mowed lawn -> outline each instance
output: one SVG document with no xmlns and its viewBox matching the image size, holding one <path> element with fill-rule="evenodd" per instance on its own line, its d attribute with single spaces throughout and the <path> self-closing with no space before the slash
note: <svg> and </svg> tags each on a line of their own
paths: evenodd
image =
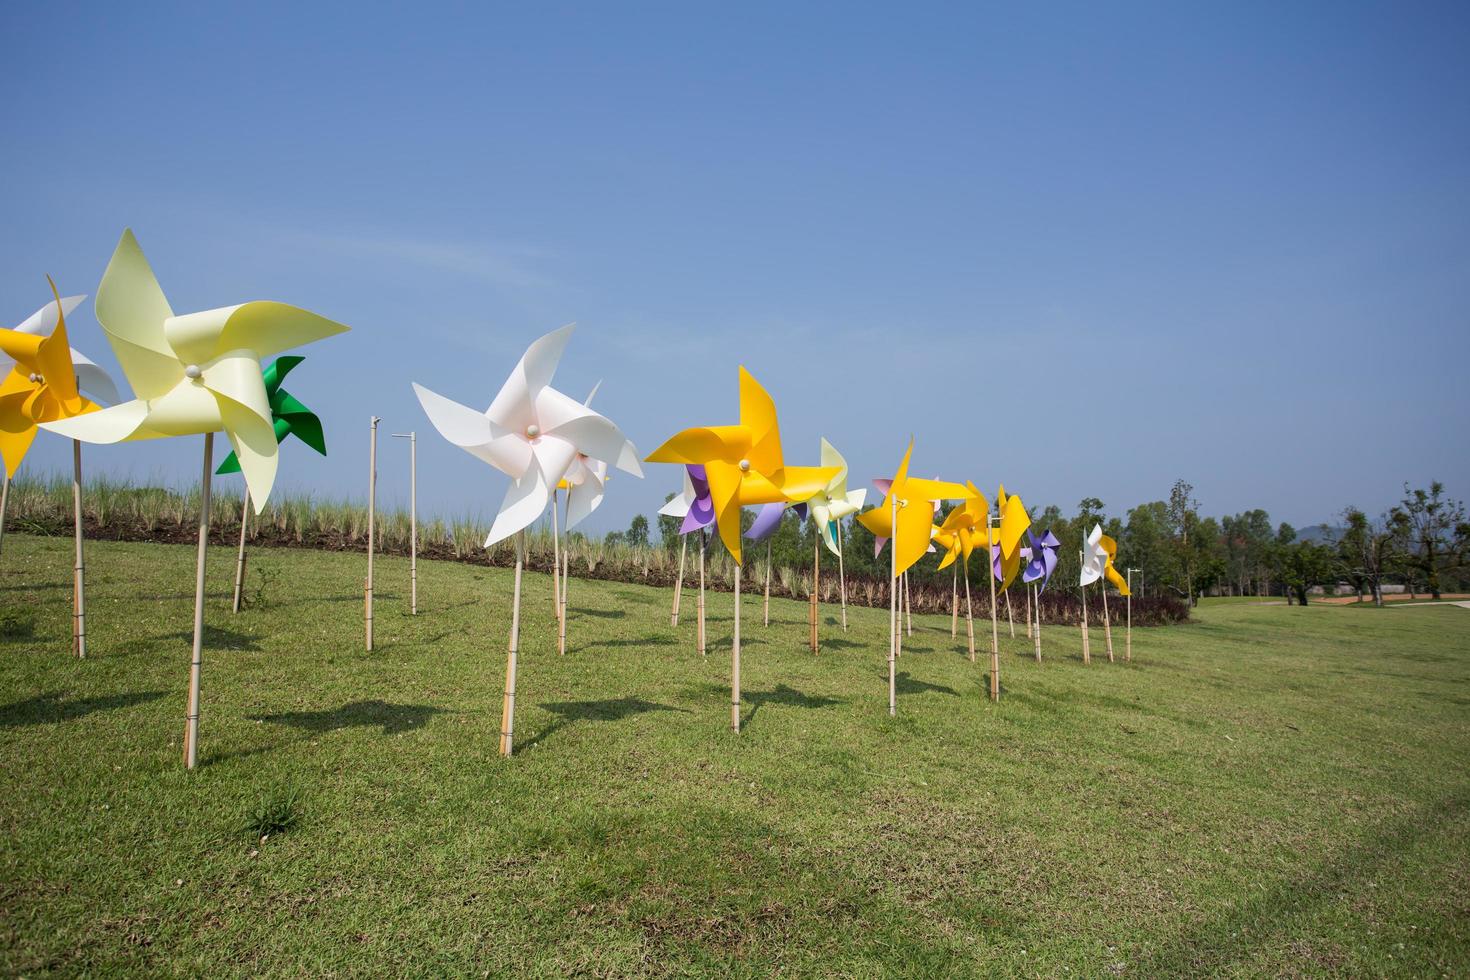
<svg viewBox="0 0 1470 980">
<path fill-rule="evenodd" d="M 898 718 L 886 706 L 886 610 L 852 610 L 845 635 L 826 606 L 822 653 L 806 650 L 806 605 L 773 600 L 771 626 L 762 627 L 760 597 L 744 598 L 744 733 L 728 730 L 730 596 L 712 596 L 709 658 L 695 652 L 693 592 L 677 630 L 670 628 L 668 590 L 573 580 L 568 654 L 557 656 L 549 578 L 527 576 L 515 759 L 496 756 L 512 577 L 505 571 L 429 562 L 420 567 L 420 616 L 407 616 L 407 562 L 380 561 L 377 650 L 362 650 L 361 556 L 264 549 L 252 553 L 252 608 L 231 616 L 232 548 L 211 549 L 199 770 L 181 768 L 194 557 L 188 546 L 89 544 L 89 659 L 70 656 L 70 541 L 8 533 L 0 563 L 0 969 L 8 974 L 85 973 L 360 975 L 394 974 L 828 976 L 1470 975 L 1470 611 L 1456 607 L 1371 610 L 1207 602 L 1189 626 L 1135 631 L 1133 664 L 1107 663 L 1100 629 L 1084 668 L 1077 629 L 1047 626 L 1042 666 L 1002 627 L 1004 700 L 986 701 L 986 659 L 970 664 L 943 617 L 918 618 L 901 662 Z M 295 791 L 297 824 L 264 842 L 241 827 L 253 809 Z"/>
</svg>

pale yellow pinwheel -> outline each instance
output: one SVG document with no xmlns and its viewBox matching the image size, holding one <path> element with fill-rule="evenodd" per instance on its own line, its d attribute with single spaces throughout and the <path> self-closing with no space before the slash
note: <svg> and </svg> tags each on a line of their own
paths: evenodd
<svg viewBox="0 0 1470 980">
<path fill-rule="evenodd" d="M 867 491 L 863 488 L 849 491 L 847 486 L 848 466 L 844 458 L 826 439 L 821 438 L 820 460 L 821 466 L 837 468 L 837 472 L 822 490 L 812 496 L 807 502 L 811 517 L 829 551 L 836 556 L 840 554 L 836 538 L 836 522 L 859 512 L 864 505 Z"/>
<path fill-rule="evenodd" d="M 72 418 L 43 422 L 42 427 L 67 437 L 96 444 L 225 431 L 232 445 L 258 514 L 264 508 L 277 472 L 278 451 L 271 409 L 260 366 L 261 358 L 346 331 L 348 327 L 291 305 L 261 301 L 175 316 L 131 230 L 125 230 L 97 290 L 95 312 L 133 389 L 135 400 Z"/>
</svg>

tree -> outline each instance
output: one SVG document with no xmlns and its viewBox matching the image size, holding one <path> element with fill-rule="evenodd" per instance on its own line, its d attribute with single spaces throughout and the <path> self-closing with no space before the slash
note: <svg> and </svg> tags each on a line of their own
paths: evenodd
<svg viewBox="0 0 1470 980">
<path fill-rule="evenodd" d="M 1190 549 L 1190 538 L 1198 519 L 1197 513 L 1198 503 L 1193 497 L 1193 486 L 1182 479 L 1176 481 L 1171 491 L 1167 509 L 1170 530 L 1175 542 L 1177 567 L 1185 583 L 1184 593 L 1189 605 L 1196 605 L 1193 580 L 1195 567 L 1194 557 Z"/>
<path fill-rule="evenodd" d="M 1464 565 L 1470 530 L 1462 502 L 1445 497 L 1443 483 L 1434 480 L 1428 490 L 1412 489 L 1405 483 L 1405 497 L 1390 513 L 1390 520 L 1397 524 L 1407 544 L 1404 561 L 1412 569 L 1421 573 L 1428 590 L 1436 601 L 1441 597 L 1441 573 L 1458 572 Z"/>
<path fill-rule="evenodd" d="M 1335 578 L 1333 555 L 1330 549 L 1307 541 L 1295 541 L 1282 547 L 1281 577 L 1284 584 L 1295 594 L 1298 604 L 1307 605 L 1309 591 L 1316 586 L 1326 584 Z"/>
<path fill-rule="evenodd" d="M 630 545 L 641 547 L 647 547 L 649 543 L 649 523 L 646 517 L 640 513 L 632 518 L 629 528 L 625 534 L 624 539 Z"/>
<path fill-rule="evenodd" d="M 665 549 L 671 552 L 677 550 L 679 545 L 682 519 L 660 514 L 657 518 L 657 526 L 660 539 Z M 668 493 L 665 498 L 665 504 L 674 498 L 674 493 Z"/>
<path fill-rule="evenodd" d="M 1396 542 L 1400 536 L 1388 518 L 1372 521 L 1358 508 L 1350 506 L 1343 511 L 1344 529 L 1338 543 L 1339 557 L 1345 570 L 1357 586 L 1360 600 L 1364 584 L 1369 589 L 1375 605 L 1382 606 L 1382 582 L 1385 572 L 1396 559 Z"/>
</svg>

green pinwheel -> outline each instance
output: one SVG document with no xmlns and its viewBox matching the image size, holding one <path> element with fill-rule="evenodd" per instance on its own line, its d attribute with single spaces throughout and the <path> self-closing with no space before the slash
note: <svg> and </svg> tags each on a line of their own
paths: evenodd
<svg viewBox="0 0 1470 980">
<path fill-rule="evenodd" d="M 263 370 L 262 374 L 277 443 L 282 443 L 288 435 L 294 435 L 323 456 L 327 455 L 322 425 L 318 417 L 281 386 L 283 379 L 293 368 L 305 359 L 302 355 L 281 356 Z M 233 450 L 216 470 L 217 474 L 240 472 L 241 466 Z"/>
<path fill-rule="evenodd" d="M 297 355 L 281 356 L 263 370 L 262 374 L 277 445 L 293 434 L 324 457 L 326 453 L 323 428 L 318 417 L 281 386 L 283 379 L 304 357 Z M 237 614 L 242 606 L 246 569 L 246 537 L 250 498 L 247 487 L 242 508 L 236 578 L 231 609 Z M 233 450 L 215 471 L 219 474 L 241 472 L 241 466 Z"/>
</svg>

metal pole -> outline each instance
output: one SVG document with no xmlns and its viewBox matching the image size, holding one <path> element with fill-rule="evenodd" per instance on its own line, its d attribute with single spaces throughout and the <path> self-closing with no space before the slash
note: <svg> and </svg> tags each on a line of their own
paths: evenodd
<svg viewBox="0 0 1470 980">
<path fill-rule="evenodd" d="M 84 571 L 81 444 L 79 440 L 73 440 L 74 476 L 73 488 L 75 553 L 74 580 L 74 650 L 78 658 L 86 658 L 85 606 L 84 595 Z"/>
<path fill-rule="evenodd" d="M 368 520 L 367 573 L 365 585 L 365 649 L 372 652 L 374 643 L 373 618 L 373 585 L 375 542 L 375 520 L 376 468 L 376 440 L 377 428 L 380 418 L 373 415 L 370 420 L 370 458 Z"/>
<path fill-rule="evenodd" d="M 197 761 L 197 744 L 200 709 L 200 694 L 205 576 L 205 565 L 209 523 L 213 433 L 205 433 L 196 566 L 196 587 L 191 662 L 184 751 L 186 769 L 194 769 Z"/>
</svg>

